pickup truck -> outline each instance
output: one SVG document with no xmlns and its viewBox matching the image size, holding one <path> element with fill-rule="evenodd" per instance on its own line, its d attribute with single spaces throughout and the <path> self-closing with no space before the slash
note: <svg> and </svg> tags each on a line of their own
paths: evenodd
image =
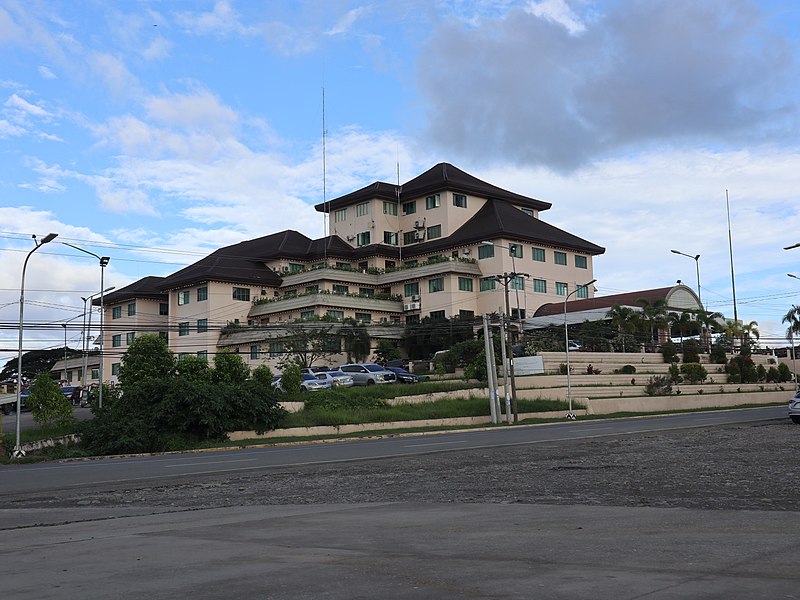
<svg viewBox="0 0 800 600">
<path fill-rule="evenodd" d="M 8 415 L 16 412 L 16 394 L 0 394 L 0 409 L 4 415 Z M 24 397 L 22 401 L 24 407 Z"/>
</svg>

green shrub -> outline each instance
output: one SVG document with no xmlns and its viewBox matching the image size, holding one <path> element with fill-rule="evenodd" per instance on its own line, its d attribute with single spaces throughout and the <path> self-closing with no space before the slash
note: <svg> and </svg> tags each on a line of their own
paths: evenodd
<svg viewBox="0 0 800 600">
<path fill-rule="evenodd" d="M 371 397 L 361 394 L 353 394 L 351 389 L 336 390 L 332 389 L 328 391 L 311 394 L 305 401 L 305 410 L 310 411 L 317 409 L 332 411 L 343 410 L 350 410 L 380 408 L 388 406 L 387 400 L 379 398 Z"/>
<path fill-rule="evenodd" d="M 759 382 L 763 382 L 766 381 L 767 373 L 767 371 L 765 367 L 761 364 L 759 364 L 756 369 L 756 371 L 757 377 Z"/>
<path fill-rule="evenodd" d="M 726 371 L 728 374 L 728 383 L 754 383 L 758 382 L 758 373 L 751 356 L 747 355 L 739 355 L 731 358 L 726 367 Z"/>
<path fill-rule="evenodd" d="M 693 384 L 702 383 L 707 377 L 707 370 L 699 363 L 685 363 L 681 366 L 680 371 L 686 381 Z"/>
<path fill-rule="evenodd" d="M 723 343 L 718 343 L 712 347 L 710 354 L 710 361 L 715 364 L 725 364 L 728 362 L 727 353 L 727 346 Z"/>
<path fill-rule="evenodd" d="M 669 340 L 663 344 L 661 352 L 665 363 L 670 363 L 677 362 L 678 358 L 678 352 L 675 344 L 670 340 Z"/>
<path fill-rule="evenodd" d="M 655 396 L 672 395 L 672 385 L 668 377 L 659 375 L 655 375 L 650 377 L 645 387 L 645 392 L 650 396 Z"/>
<path fill-rule="evenodd" d="M 779 380 L 779 382 L 788 382 L 792 380 L 792 374 L 787 364 L 785 363 L 780 363 L 777 368 Z"/>
<path fill-rule="evenodd" d="M 774 366 L 770 366 L 766 374 L 766 381 L 772 383 L 780 383 L 780 375 L 778 369 Z"/>
<path fill-rule="evenodd" d="M 672 384 L 678 384 L 682 382 L 683 378 L 681 375 L 681 370 L 677 363 L 671 363 L 669 370 L 669 378 Z"/>
<path fill-rule="evenodd" d="M 286 394 L 298 394 L 301 388 L 302 374 L 299 365 L 293 363 L 286 366 L 282 372 L 281 381 L 281 386 Z"/>
<path fill-rule="evenodd" d="M 683 347 L 683 363 L 700 363 L 700 358 L 699 354 L 700 346 L 699 341 L 692 339 L 684 340 Z"/>
<path fill-rule="evenodd" d="M 45 430 L 54 425 L 66 425 L 73 420 L 71 400 L 65 397 L 57 383 L 50 377 L 49 373 L 38 373 L 31 386 L 29 395 L 26 404 L 31 411 L 34 420 L 42 426 Z"/>
</svg>

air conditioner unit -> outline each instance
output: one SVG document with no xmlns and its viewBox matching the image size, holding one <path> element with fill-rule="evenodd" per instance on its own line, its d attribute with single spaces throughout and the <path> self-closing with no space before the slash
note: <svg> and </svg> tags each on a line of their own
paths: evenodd
<svg viewBox="0 0 800 600">
<path fill-rule="evenodd" d="M 466 248 L 462 250 L 462 255 L 469 255 L 471 251 L 469 248 Z"/>
<path fill-rule="evenodd" d="M 289 267 L 287 266 L 282 266 L 281 270 L 283 271 L 281 272 L 289 272 Z"/>
<path fill-rule="evenodd" d="M 348 242 L 351 242 L 355 240 L 355 236 L 351 235 L 349 235 L 345 237 Z"/>
<path fill-rule="evenodd" d="M 420 297 L 419 295 L 412 295 L 411 297 L 411 301 L 414 302 L 419 302 L 421 298 Z"/>
<path fill-rule="evenodd" d="M 406 303 L 402 306 L 404 306 L 404 311 L 409 311 L 420 310 L 421 304 L 420 306 L 420 302 L 409 302 L 411 303 Z"/>
<path fill-rule="evenodd" d="M 415 239 L 416 241 L 420 241 L 424 240 L 424 232 L 418 231 L 416 232 L 415 233 Z"/>
<path fill-rule="evenodd" d="M 422 221 L 418 220 L 416 221 L 415 222 L 414 227 L 417 229 L 422 229 L 426 226 L 424 224 L 424 220 Z"/>
</svg>

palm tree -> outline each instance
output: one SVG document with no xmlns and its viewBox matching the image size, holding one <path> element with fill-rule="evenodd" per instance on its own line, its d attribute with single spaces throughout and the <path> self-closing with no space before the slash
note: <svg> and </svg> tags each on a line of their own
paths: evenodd
<svg viewBox="0 0 800 600">
<path fill-rule="evenodd" d="M 622 343 L 622 351 L 625 352 L 625 335 L 635 328 L 638 317 L 637 311 L 629 307 L 623 306 L 617 304 L 612 306 L 606 314 L 606 318 L 610 319 L 613 326 L 617 329 L 618 335 L 621 339 Z"/>
<path fill-rule="evenodd" d="M 691 312 L 685 311 L 680 313 L 670 312 L 668 315 L 671 327 L 678 330 L 681 341 L 681 347 L 683 347 L 683 340 L 684 336 L 695 323 Z"/>
<path fill-rule="evenodd" d="M 756 340 L 753 346 L 757 347 L 760 337 L 760 333 L 758 329 L 758 323 L 755 321 L 749 321 L 751 322 L 742 325 L 742 330 L 746 340 L 749 345 L 752 337 Z"/>
<path fill-rule="evenodd" d="M 704 337 L 706 341 L 709 353 L 711 352 L 712 340 L 712 333 L 716 332 L 720 328 L 719 324 L 719 320 L 723 318 L 722 314 L 718 312 L 711 312 L 703 310 L 699 310 L 695 311 L 696 319 L 701 325 L 705 333 L 706 334 L 700 337 Z"/>
<path fill-rule="evenodd" d="M 795 352 L 794 335 L 800 333 L 800 307 L 793 305 L 791 309 L 786 314 L 782 319 L 782 323 L 788 323 L 787 336 L 789 339 L 792 347 L 791 351 L 791 355 L 793 363 L 793 376 L 796 390 L 798 385 L 796 369 L 794 365 L 795 357 Z"/>
<path fill-rule="evenodd" d="M 654 341 L 654 332 L 657 327 L 662 327 L 666 321 L 667 305 L 665 299 L 656 299 L 651 302 L 645 298 L 640 298 L 636 301 L 642 308 L 641 312 L 644 320 L 649 323 L 650 331 L 650 344 L 653 345 Z"/>
</svg>

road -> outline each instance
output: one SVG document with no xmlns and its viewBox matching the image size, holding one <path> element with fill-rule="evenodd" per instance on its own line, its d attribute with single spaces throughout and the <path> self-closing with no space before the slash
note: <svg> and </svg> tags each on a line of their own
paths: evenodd
<svg viewBox="0 0 800 600">
<path fill-rule="evenodd" d="M 9 415 L 4 415 L 0 411 L 0 433 L 9 434 L 13 434 L 16 429 L 16 414 L 15 410 Z M 35 421 L 30 411 L 22 411 L 20 421 L 20 430 L 24 431 L 35 428 L 39 426 Z M 73 407 L 73 414 L 77 420 L 86 420 L 92 417 L 91 409 L 87 407 Z"/>
<path fill-rule="evenodd" d="M 175 480 L 216 474 L 241 472 L 306 465 L 382 459 L 431 453 L 459 451 L 621 435 L 767 420 L 786 417 L 786 407 L 771 407 L 609 420 L 579 421 L 437 434 L 433 435 L 392 437 L 331 443 L 263 447 L 228 451 L 111 458 L 96 460 L 20 465 L 3 468 L 0 480 L 0 495 L 92 486 L 101 486 L 109 489 L 130 486 L 142 481 Z"/>
</svg>

